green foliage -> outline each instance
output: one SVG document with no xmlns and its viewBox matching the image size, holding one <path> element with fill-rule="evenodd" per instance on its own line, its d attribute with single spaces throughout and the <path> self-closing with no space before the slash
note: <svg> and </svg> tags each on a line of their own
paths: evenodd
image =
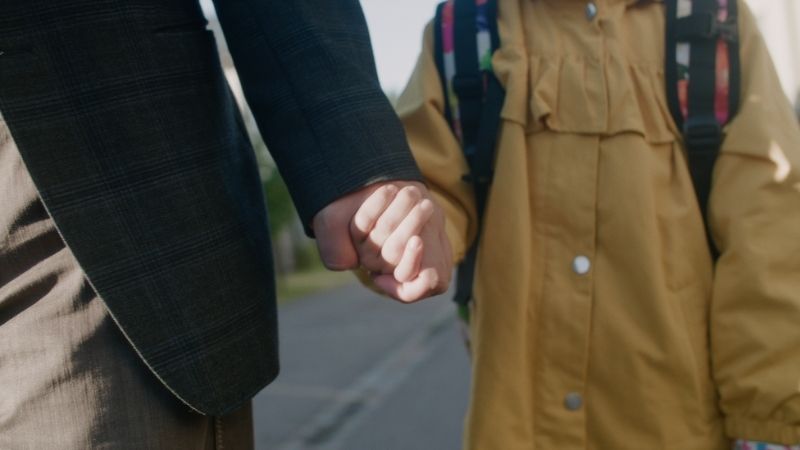
<svg viewBox="0 0 800 450">
<path fill-rule="evenodd" d="M 325 292 L 343 285 L 354 282 L 354 278 L 350 272 L 331 272 L 321 268 L 312 271 L 294 272 L 277 278 L 277 290 L 279 303 L 285 304 L 293 300 L 321 292 Z"/>
<path fill-rule="evenodd" d="M 296 212 L 289 192 L 282 178 L 277 170 L 272 170 L 265 180 L 261 181 L 268 207 L 270 227 L 273 235 L 279 233 L 293 222 Z"/>
<path fill-rule="evenodd" d="M 308 239 L 295 247 L 295 267 L 297 271 L 312 271 L 322 269 L 324 268 L 315 243 L 313 240 Z"/>
</svg>

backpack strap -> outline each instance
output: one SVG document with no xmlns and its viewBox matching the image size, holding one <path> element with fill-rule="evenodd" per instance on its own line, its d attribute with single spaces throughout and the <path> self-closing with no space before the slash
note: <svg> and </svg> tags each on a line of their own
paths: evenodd
<svg viewBox="0 0 800 450">
<path fill-rule="evenodd" d="M 500 122 L 500 114 L 505 98 L 504 90 L 492 71 L 491 57 L 500 44 L 497 26 L 497 0 L 449 0 L 439 5 L 435 21 L 435 59 L 440 73 L 445 99 L 445 112 L 455 135 L 460 141 L 470 172 L 462 178 L 473 186 L 479 220 L 478 233 L 479 237 L 493 172 L 494 154 Z M 458 269 L 455 300 L 462 308 L 462 313 L 467 313 L 463 307 L 471 301 L 478 242 L 477 237 Z"/>
<path fill-rule="evenodd" d="M 706 221 L 713 168 L 724 138 L 722 129 L 736 114 L 739 102 L 740 78 L 740 61 L 739 56 L 737 0 L 666 0 L 667 9 L 666 68 L 667 94 L 671 112 L 676 124 L 682 129 L 687 150 L 688 163 L 700 209 Z M 718 254 L 709 235 L 709 244 L 716 259 Z"/>
</svg>

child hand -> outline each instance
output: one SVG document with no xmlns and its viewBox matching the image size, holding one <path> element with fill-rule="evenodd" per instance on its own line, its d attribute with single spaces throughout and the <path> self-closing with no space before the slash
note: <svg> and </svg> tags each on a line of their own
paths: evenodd
<svg viewBox="0 0 800 450">
<path fill-rule="evenodd" d="M 371 272 L 374 283 L 381 291 L 397 300 L 407 303 L 414 302 L 433 295 L 443 293 L 449 285 L 452 271 L 452 258 L 449 243 L 444 231 L 444 215 L 440 207 L 433 201 L 424 185 L 410 182 L 387 184 L 376 190 L 362 205 L 351 221 L 351 235 L 361 265 Z"/>
</svg>

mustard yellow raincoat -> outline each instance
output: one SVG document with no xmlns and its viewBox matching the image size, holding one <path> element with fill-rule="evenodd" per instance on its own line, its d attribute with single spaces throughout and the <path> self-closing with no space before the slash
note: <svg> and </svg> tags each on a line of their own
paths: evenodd
<svg viewBox="0 0 800 450">
<path fill-rule="evenodd" d="M 501 47 L 493 58 L 494 68 L 507 92 L 497 150 L 496 165 L 478 257 L 473 318 L 473 387 L 465 434 L 465 448 L 478 450 L 559 449 L 626 450 L 730 449 L 730 439 L 741 438 L 788 444 L 800 443 L 800 132 L 750 11 L 741 3 L 742 102 L 738 117 L 726 128 L 726 137 L 714 174 L 709 216 L 715 242 L 723 254 L 714 268 L 688 169 L 681 135 L 668 111 L 664 75 L 665 6 L 658 1 L 596 0 L 599 16 L 587 21 L 584 0 L 499 0 Z M 443 96 L 433 57 L 433 35 L 428 27 L 420 61 L 398 105 L 413 151 L 436 197 L 446 210 L 448 233 L 457 259 L 462 257 L 476 233 L 476 213 L 471 187 L 460 179 L 468 168 L 443 113 Z"/>
</svg>

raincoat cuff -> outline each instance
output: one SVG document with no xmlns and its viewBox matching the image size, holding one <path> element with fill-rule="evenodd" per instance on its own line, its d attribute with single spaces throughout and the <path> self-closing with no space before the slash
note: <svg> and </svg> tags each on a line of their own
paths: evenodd
<svg viewBox="0 0 800 450">
<path fill-rule="evenodd" d="M 778 444 L 772 444 L 764 442 L 756 441 L 743 440 L 739 439 L 734 443 L 733 450 L 800 450 L 800 444 L 791 446 L 787 446 Z"/>
<path fill-rule="evenodd" d="M 748 439 L 756 441 L 787 445 L 796 445 L 800 444 L 800 426 L 770 421 L 763 421 L 755 420 L 739 417 L 729 417 L 725 419 L 725 427 L 727 435 L 733 439 Z M 757 449 L 760 447 L 753 447 Z"/>
</svg>

